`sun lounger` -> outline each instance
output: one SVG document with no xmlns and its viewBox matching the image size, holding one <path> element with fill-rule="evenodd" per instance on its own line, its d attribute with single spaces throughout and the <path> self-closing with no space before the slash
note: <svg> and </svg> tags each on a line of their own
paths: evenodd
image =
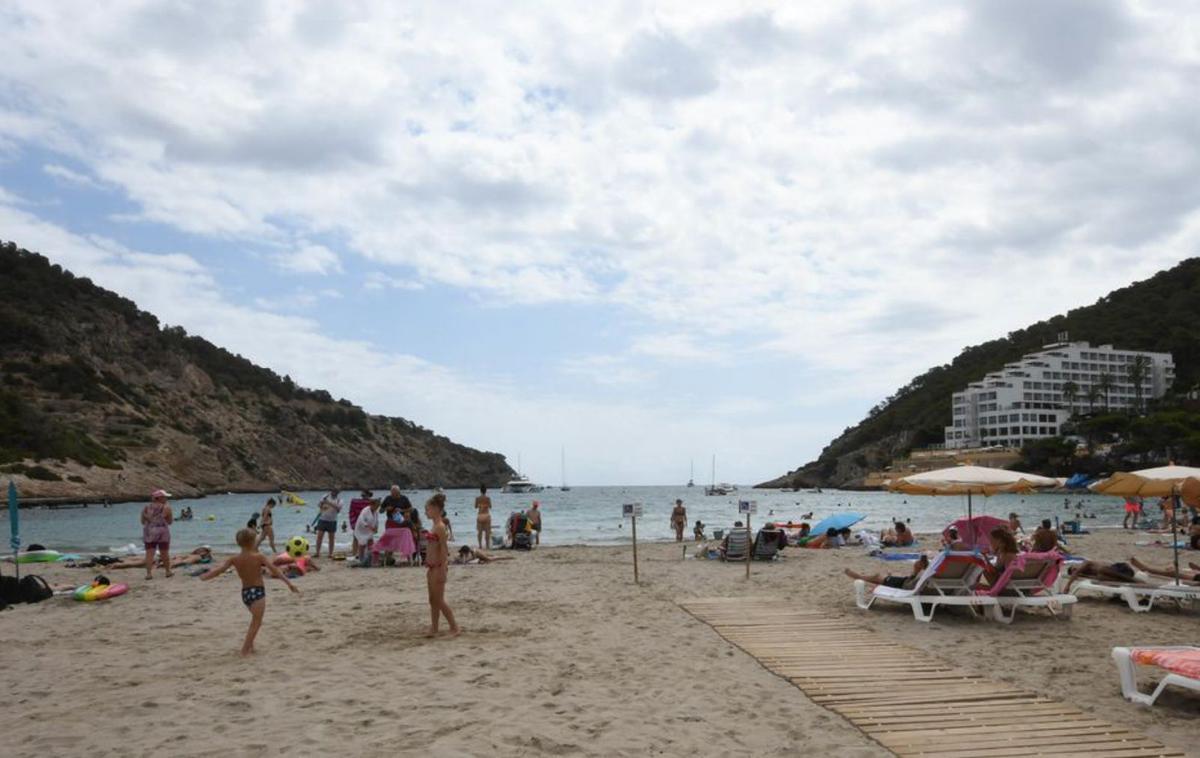
<svg viewBox="0 0 1200 758">
<path fill-rule="evenodd" d="M 743 527 L 732 529 L 727 536 L 725 546 L 723 557 L 725 561 L 745 560 L 747 551 L 750 549 L 750 539 L 749 530 Z"/>
<path fill-rule="evenodd" d="M 1112 655 L 1119 672 L 1123 696 L 1128 700 L 1147 706 L 1152 705 L 1167 686 L 1177 686 L 1200 692 L 1200 647 L 1116 647 L 1112 649 Z M 1146 694 L 1138 690 L 1136 679 L 1136 664 L 1156 666 L 1167 673 L 1152 693 Z"/>
<path fill-rule="evenodd" d="M 775 560 L 779 552 L 777 532 L 766 530 L 760 530 L 756 536 L 754 546 L 754 550 L 752 557 L 754 560 L 769 561 Z"/>
<path fill-rule="evenodd" d="M 990 605 L 992 619 L 1007 624 L 1014 620 L 1018 607 L 1046 607 L 1052 614 L 1070 617 L 1073 604 L 1078 601 L 1076 595 L 1055 593 L 1054 588 L 1063 563 L 1063 555 L 1056 552 L 1034 553 L 1036 552 L 1019 553 L 1008 566 L 992 587 L 976 593 L 995 599 L 995 603 Z"/>
<path fill-rule="evenodd" d="M 975 594 L 975 588 L 983 574 L 984 566 L 982 558 L 975 552 L 944 552 L 931 559 L 929 566 L 919 576 L 911 589 L 900 589 L 878 585 L 868 592 L 867 583 L 862 580 L 855 580 L 856 603 L 862 610 L 868 610 L 875 601 L 880 601 L 908 605 L 917 621 L 930 622 L 939 606 L 957 606 L 969 608 L 973 613 L 981 607 L 994 605 L 996 601 L 992 598 Z"/>
<path fill-rule="evenodd" d="M 1111 598 L 1115 597 L 1124 600 L 1132 611 L 1139 612 L 1149 612 L 1156 602 L 1173 602 L 1183 607 L 1200 600 L 1200 586 L 1181 584 L 1177 585 L 1171 580 L 1165 579 L 1163 584 L 1156 585 L 1132 583 L 1106 582 L 1093 579 L 1085 579 L 1075 583 L 1072 588 L 1072 594 L 1078 596 L 1082 593 L 1099 595 Z"/>
</svg>

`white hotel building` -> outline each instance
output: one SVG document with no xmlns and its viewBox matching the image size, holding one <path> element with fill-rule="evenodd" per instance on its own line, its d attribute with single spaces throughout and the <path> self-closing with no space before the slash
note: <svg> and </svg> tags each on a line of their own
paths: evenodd
<svg viewBox="0 0 1200 758">
<path fill-rule="evenodd" d="M 1062 340 L 988 375 L 952 395 L 952 424 L 945 428 L 945 448 L 973 448 L 993 446 L 1019 447 L 1029 440 L 1059 435 L 1061 427 L 1073 413 L 1090 410 L 1089 390 L 1100 387 L 1101 377 L 1106 374 L 1112 379 L 1107 399 L 1102 392 L 1093 405 L 1098 409 L 1128 410 L 1136 406 L 1138 395 L 1129 377 L 1129 368 L 1137 355 L 1149 358 L 1141 396 L 1143 402 L 1163 396 L 1175 379 L 1172 354 L 1115 349 L 1112 345 L 1091 346 L 1088 342 L 1068 342 L 1062 334 Z M 1062 385 L 1073 381 L 1078 387 L 1077 397 L 1070 403 L 1063 398 Z"/>
</svg>

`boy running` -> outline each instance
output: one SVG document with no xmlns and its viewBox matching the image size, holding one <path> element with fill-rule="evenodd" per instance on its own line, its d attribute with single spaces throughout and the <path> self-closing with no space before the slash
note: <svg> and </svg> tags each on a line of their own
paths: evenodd
<svg viewBox="0 0 1200 758">
<path fill-rule="evenodd" d="M 269 558 L 258 551 L 256 544 L 257 533 L 250 529 L 241 529 L 236 536 L 236 541 L 241 549 L 240 553 L 227 559 L 200 577 L 206 581 L 215 578 L 231 568 L 235 569 L 242 583 L 242 600 L 251 615 L 251 620 L 241 652 L 242 657 L 248 656 L 254 653 L 253 643 L 262 623 L 266 605 L 262 574 L 264 568 L 274 577 L 281 580 L 295 593 L 301 592 L 273 564 Z"/>
</svg>

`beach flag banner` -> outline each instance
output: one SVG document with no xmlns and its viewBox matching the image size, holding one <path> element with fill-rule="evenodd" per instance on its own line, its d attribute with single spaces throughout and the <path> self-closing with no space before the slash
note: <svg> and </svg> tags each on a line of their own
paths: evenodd
<svg viewBox="0 0 1200 758">
<path fill-rule="evenodd" d="M 16 575 L 19 579 L 20 573 L 19 564 L 16 559 L 19 552 L 20 545 L 19 524 L 19 505 L 16 486 L 14 481 L 10 480 L 8 488 L 8 504 L 10 523 L 10 544 L 14 554 L 14 563 Z"/>
<path fill-rule="evenodd" d="M 16 485 L 11 479 L 8 486 L 7 504 L 8 504 L 10 523 L 10 545 L 14 552 L 18 552 L 20 547 L 19 524 L 19 505 Z"/>
<path fill-rule="evenodd" d="M 743 500 L 738 502 L 738 513 L 749 515 L 757 513 L 757 501 L 751 501 Z"/>
</svg>

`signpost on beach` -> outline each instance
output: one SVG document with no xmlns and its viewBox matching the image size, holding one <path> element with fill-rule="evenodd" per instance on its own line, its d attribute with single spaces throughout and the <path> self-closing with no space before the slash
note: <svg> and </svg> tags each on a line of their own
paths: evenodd
<svg viewBox="0 0 1200 758">
<path fill-rule="evenodd" d="M 627 503 L 622 505 L 622 517 L 631 519 L 633 556 L 633 564 L 635 584 L 639 583 L 637 551 L 637 545 L 636 526 L 637 518 L 643 514 L 643 504 L 639 502 L 635 503 Z"/>
<path fill-rule="evenodd" d="M 746 527 L 748 534 L 748 543 L 746 551 L 745 568 L 745 578 L 749 581 L 750 573 L 751 552 L 752 554 L 754 547 L 753 533 L 751 527 L 750 516 L 756 513 L 757 509 L 757 501 L 751 501 L 743 500 L 738 502 L 738 513 L 746 516 Z"/>
</svg>

